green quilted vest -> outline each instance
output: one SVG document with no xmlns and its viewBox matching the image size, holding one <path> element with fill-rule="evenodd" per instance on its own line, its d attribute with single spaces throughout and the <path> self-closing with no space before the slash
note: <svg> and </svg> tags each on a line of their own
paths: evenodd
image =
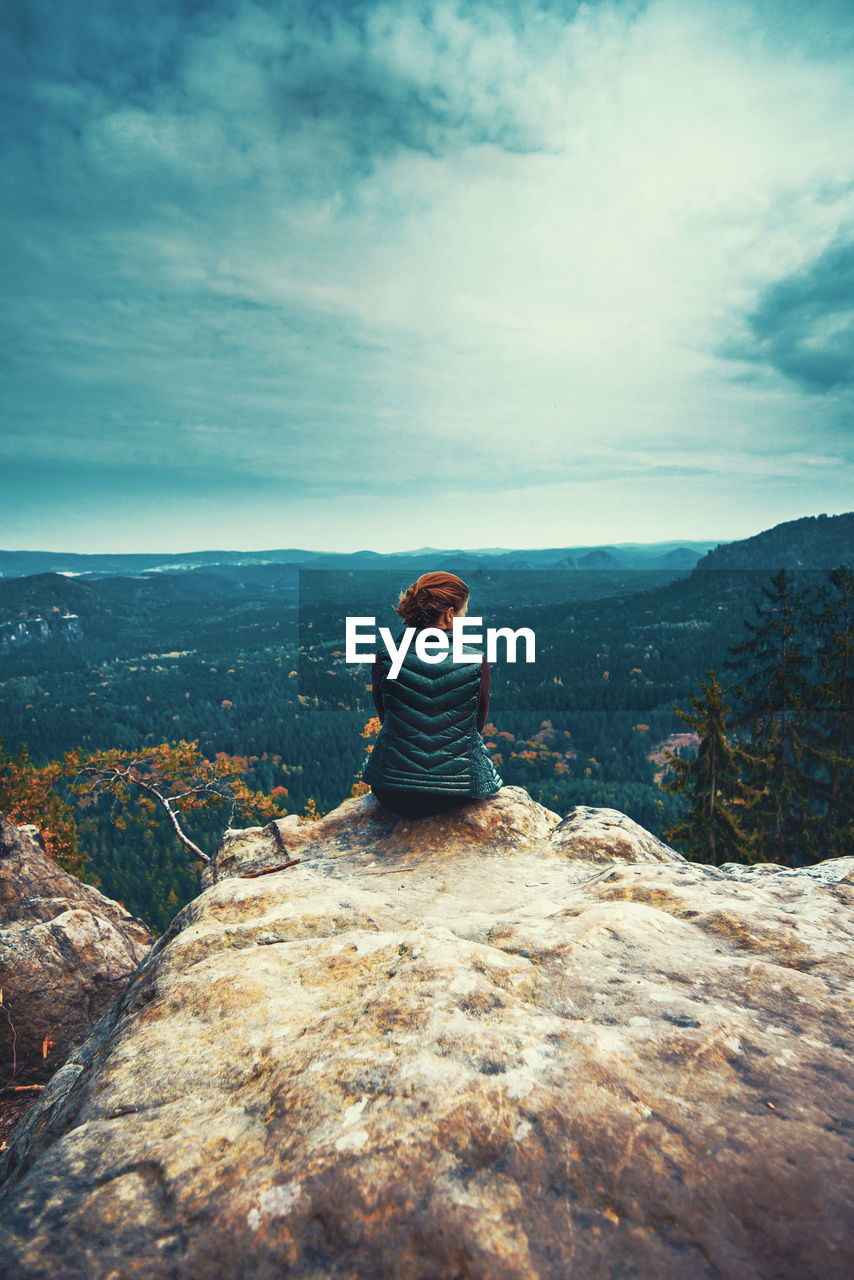
<svg viewBox="0 0 854 1280">
<path fill-rule="evenodd" d="M 382 787 L 486 797 L 504 785 L 492 762 L 476 724 L 481 670 L 481 662 L 454 663 L 450 651 L 439 663 L 425 663 L 415 654 L 414 637 L 396 679 L 387 678 L 392 661 L 386 650 L 381 650 L 384 720 L 376 742 L 361 775 L 365 782 Z M 477 648 L 466 644 L 464 651 L 482 657 Z"/>
</svg>

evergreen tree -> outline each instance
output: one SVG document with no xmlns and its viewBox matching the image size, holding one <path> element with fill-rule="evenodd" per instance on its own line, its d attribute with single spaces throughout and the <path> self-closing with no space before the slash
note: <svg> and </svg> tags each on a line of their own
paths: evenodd
<svg viewBox="0 0 854 1280">
<path fill-rule="evenodd" d="M 821 858 L 854 854 L 854 571 L 842 565 L 830 572 L 828 584 L 819 591 L 818 607 L 810 619 L 818 637 L 818 676 L 811 705 L 809 748 L 818 776 L 819 810 L 818 841 Z"/>
<path fill-rule="evenodd" d="M 771 585 L 762 587 L 767 606 L 756 605 L 756 621 L 745 621 L 749 637 L 732 650 L 731 665 L 745 673 L 736 691 L 742 704 L 732 723 L 747 730 L 751 743 L 747 780 L 755 795 L 745 814 L 752 857 L 794 867 L 809 862 L 815 823 L 815 787 L 806 766 L 810 689 L 807 675 L 809 664 L 803 641 L 803 593 L 795 590 L 785 569 L 771 576 Z"/>
<path fill-rule="evenodd" d="M 228 807 L 231 811 L 230 823 L 237 813 L 257 813 L 269 819 L 283 815 L 281 800 L 251 790 L 243 780 L 249 766 L 246 758 L 217 753 L 213 760 L 205 758 L 197 743 L 165 742 L 138 753 L 119 750 L 67 753 L 64 770 L 73 778 L 71 789 L 84 800 L 91 802 L 106 794 L 113 798 L 113 823 L 120 830 L 127 826 L 126 810 L 139 811 L 152 817 L 159 812 L 165 815 L 177 840 L 199 863 L 208 864 L 213 860 L 190 836 L 184 826 L 185 816 Z"/>
<path fill-rule="evenodd" d="M 745 752 L 732 742 L 728 733 L 727 718 L 731 708 L 727 704 L 715 671 L 711 669 L 699 695 L 690 697 L 692 712 L 674 707 L 675 713 L 701 738 L 696 758 L 684 761 L 671 752 L 666 756 L 673 776 L 663 784 L 667 791 L 688 796 L 688 808 L 684 818 L 669 825 L 665 838 L 685 849 L 687 855 L 697 861 L 719 865 L 729 861 L 748 861 L 747 841 L 740 818 L 750 794 L 741 777 L 746 760 Z"/>
</svg>

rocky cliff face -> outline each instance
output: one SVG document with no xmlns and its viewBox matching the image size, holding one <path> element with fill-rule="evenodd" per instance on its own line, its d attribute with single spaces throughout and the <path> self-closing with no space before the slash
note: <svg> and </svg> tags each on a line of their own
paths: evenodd
<svg viewBox="0 0 854 1280">
<path fill-rule="evenodd" d="M 9 621 L 0 621 L 0 653 L 16 650 L 29 643 L 35 642 L 42 643 L 51 639 L 62 639 L 68 641 L 75 641 L 84 639 L 79 617 L 73 614 L 57 614 L 56 615 L 28 617 Z"/>
<path fill-rule="evenodd" d="M 0 815 L 0 987 L 5 1014 L 0 1011 L 0 1088 L 14 1076 L 15 1085 L 45 1082 L 72 1051 L 77 1048 L 126 983 L 154 941 L 148 929 L 119 904 L 62 870 L 46 853 L 36 828 L 16 826 Z"/>
<path fill-rule="evenodd" d="M 369 796 L 348 801 L 316 824 L 292 816 L 262 830 L 227 833 L 207 887 L 153 947 L 136 977 L 53 1081 L 7 1151 L 0 1215 L 13 1276 L 85 1278 L 342 1278 L 541 1280 L 818 1278 L 840 1280 L 854 1273 L 854 1084 L 851 986 L 854 858 L 795 873 L 772 867 L 726 871 L 691 864 L 612 810 L 576 810 L 563 821 L 512 786 L 453 815 L 411 822 L 394 818 Z M 297 856 L 300 863 L 271 874 L 249 874 Z"/>
</svg>

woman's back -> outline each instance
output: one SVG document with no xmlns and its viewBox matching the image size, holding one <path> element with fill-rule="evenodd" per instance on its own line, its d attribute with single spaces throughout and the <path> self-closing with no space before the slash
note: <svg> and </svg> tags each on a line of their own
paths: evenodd
<svg viewBox="0 0 854 1280">
<path fill-rule="evenodd" d="M 430 652 L 436 661 L 421 659 L 414 644 L 408 647 L 394 679 L 391 675 L 392 660 L 387 651 L 380 654 L 375 663 L 373 690 L 382 728 L 361 775 L 383 804 L 403 815 L 422 816 L 495 793 L 503 784 L 479 733 L 485 718 L 489 687 L 489 669 L 481 651 L 467 643 L 462 650 L 473 660 L 456 662 L 450 642 L 445 653 Z M 422 575 L 400 598 L 396 611 L 405 623 L 418 631 L 430 629 L 452 635 L 452 619 L 466 615 L 469 590 L 456 575 L 439 572 Z"/>
<path fill-rule="evenodd" d="M 503 784 L 486 750 L 476 724 L 482 677 L 482 653 L 469 644 L 463 650 L 475 659 L 470 662 L 454 662 L 451 650 L 437 662 L 424 662 L 410 645 L 396 679 L 389 678 L 391 659 L 387 653 L 381 654 L 383 726 L 363 774 L 365 781 L 385 787 L 479 797 L 491 794 Z"/>
</svg>

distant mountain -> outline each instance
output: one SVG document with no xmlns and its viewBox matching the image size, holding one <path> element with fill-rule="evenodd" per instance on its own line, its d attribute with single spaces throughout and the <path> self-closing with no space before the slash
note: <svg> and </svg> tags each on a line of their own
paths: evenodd
<svg viewBox="0 0 854 1280">
<path fill-rule="evenodd" d="M 656 559 L 657 566 L 689 569 L 698 563 L 696 556 L 696 552 L 685 546 L 680 546 Z"/>
<path fill-rule="evenodd" d="M 235 568 L 261 570 L 274 566 L 290 568 L 295 579 L 300 569 L 337 570 L 387 569 L 417 575 L 438 567 L 461 573 L 484 569 L 570 569 L 574 568 L 645 569 L 692 568 L 715 543 L 707 541 L 550 548 L 443 549 L 427 547 L 405 552 L 379 553 L 366 548 L 351 552 L 326 552 L 295 548 L 249 552 L 218 550 L 175 553 L 91 554 L 39 551 L 0 551 L 0 578 L 7 580 L 48 573 L 85 578 L 157 576 L 209 571 L 218 572 Z"/>
<path fill-rule="evenodd" d="M 854 563 L 854 512 L 845 515 L 808 517 L 783 523 L 749 538 L 717 545 L 711 541 L 678 541 L 536 548 L 439 549 L 430 546 L 402 552 L 381 553 L 366 548 L 350 552 L 327 552 L 298 548 L 245 551 L 212 550 L 176 553 L 98 554 L 90 555 L 42 551 L 0 551 L 0 579 L 10 580 L 51 573 L 86 579 L 112 577 L 155 578 L 194 574 L 225 575 L 235 582 L 254 580 L 259 587 L 284 580 L 295 587 L 300 572 L 307 569 L 357 571 L 382 569 L 414 577 L 437 568 L 461 574 L 500 570 L 607 571 L 721 569 L 825 568 L 843 562 Z"/>
<path fill-rule="evenodd" d="M 622 567 L 621 561 L 610 551 L 603 549 L 596 549 L 579 558 L 576 565 L 581 569 L 614 569 Z"/>
<path fill-rule="evenodd" d="M 46 551 L 0 551 L 0 578 L 15 578 L 50 572 L 79 576 L 128 576 L 146 573 L 181 572 L 225 565 L 301 564 L 322 553 L 295 548 L 290 549 L 253 552 L 211 550 L 170 554 L 147 553 L 109 554 L 82 554 Z"/>
<path fill-rule="evenodd" d="M 752 537 L 719 546 L 708 552 L 698 563 L 697 570 L 701 572 L 712 570 L 727 571 L 757 570 L 774 571 L 781 569 L 826 570 L 844 563 L 854 568 L 854 512 L 835 516 L 820 515 L 807 517 L 783 523 Z"/>
<path fill-rule="evenodd" d="M 469 555 L 478 554 L 482 560 L 488 559 L 491 567 L 513 569 L 609 569 L 618 570 L 684 568 L 690 570 L 715 543 L 709 542 L 671 542 L 644 544 L 616 544 L 551 548 L 529 548 L 509 551 L 489 556 L 485 553 L 459 553 Z M 679 563 L 674 563 L 673 556 L 679 552 Z"/>
<path fill-rule="evenodd" d="M 42 645 L 48 642 L 85 642 L 89 661 L 162 649 L 219 648 L 240 644 L 243 635 L 249 644 L 283 644 L 283 630 L 296 615 L 298 566 L 225 566 L 210 569 L 136 576 L 93 577 L 86 581 L 54 572 L 0 581 L 0 653 L 7 663 L 16 652 L 27 662 L 26 653 L 37 648 L 40 664 L 48 660 Z M 60 665 L 64 660 L 60 653 L 55 656 Z"/>
<path fill-rule="evenodd" d="M 51 572 L 0 582 L 0 620 L 62 612 L 78 614 L 103 609 L 104 604 L 102 595 L 95 586 Z"/>
<path fill-rule="evenodd" d="M 171 556 L 76 556 L 43 552 L 0 552 L 0 564 L 7 575 L 0 583 L 0 649 L 6 671 L 35 669 L 48 661 L 50 648 L 61 665 L 69 646 L 85 661 L 165 650 L 219 651 L 242 645 L 253 650 L 292 642 L 297 618 L 326 603 L 340 612 L 386 613 L 400 590 L 426 570 L 445 569 L 459 574 L 470 585 L 478 612 L 488 617 L 537 606 L 561 607 L 571 601 L 626 597 L 641 591 L 667 591 L 649 602 L 651 609 L 668 608 L 674 620 L 690 615 L 707 591 L 709 570 L 772 572 L 784 566 L 804 571 L 854 563 L 854 513 L 789 521 L 748 539 L 712 548 L 710 543 L 679 542 L 566 548 L 530 548 L 496 552 L 423 550 L 419 552 L 383 554 L 366 550 L 337 554 L 297 549 L 253 553 L 214 551 Z M 21 575 L 31 558 L 56 564 L 55 570 Z"/>
</svg>

